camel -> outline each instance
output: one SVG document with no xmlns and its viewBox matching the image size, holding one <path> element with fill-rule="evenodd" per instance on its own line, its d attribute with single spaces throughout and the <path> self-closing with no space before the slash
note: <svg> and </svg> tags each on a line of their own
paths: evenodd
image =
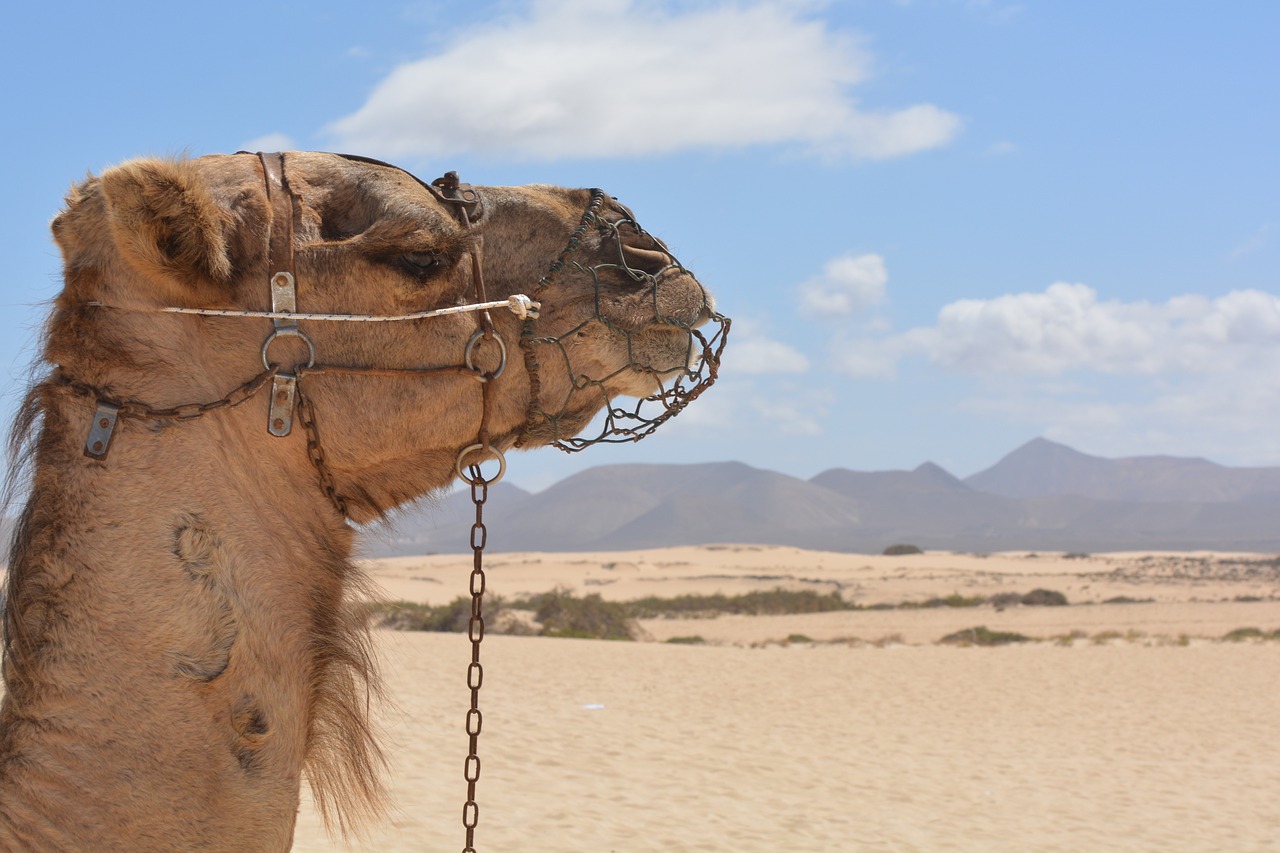
<svg viewBox="0 0 1280 853">
<path fill-rule="evenodd" d="M 368 631 L 350 606 L 365 581 L 351 560 L 356 526 L 449 487 L 465 464 L 474 472 L 513 448 L 563 444 L 619 395 L 662 400 L 671 383 L 712 358 L 697 328 L 720 317 L 708 292 L 618 203 L 603 193 L 546 186 L 474 188 L 447 178 L 430 185 L 389 164 L 331 153 L 131 160 L 75 185 L 51 228 L 64 257 L 65 278 L 45 330 L 43 362 L 14 429 L 14 459 L 25 464 L 26 501 L 10 553 L 4 620 L 4 699 L 0 711 L 0 850 L 285 850 L 290 847 L 304 773 L 334 833 L 346 833 L 381 814 L 383 761 L 368 710 L 380 691 Z M 394 322 L 322 322 L 306 312 L 387 318 L 473 304 L 484 294 L 502 306 Z"/>
</svg>

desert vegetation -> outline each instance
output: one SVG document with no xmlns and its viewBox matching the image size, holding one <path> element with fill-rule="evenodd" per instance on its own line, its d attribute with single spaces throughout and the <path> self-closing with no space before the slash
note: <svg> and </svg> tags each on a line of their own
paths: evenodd
<svg viewBox="0 0 1280 853">
<path fill-rule="evenodd" d="M 613 640 L 649 640 L 638 621 L 657 619 L 712 619 L 722 616 L 776 616 L 850 611 L 903 610 L 1023 606 L 1068 607 L 1066 596 L 1056 590 L 1036 589 L 1026 593 L 1004 593 L 989 597 L 954 594 L 917 601 L 865 606 L 846 600 L 835 592 L 778 589 L 730 595 L 712 594 L 666 597 L 652 596 L 626 601 L 609 601 L 597 593 L 580 596 L 562 586 L 545 593 L 508 599 L 491 594 L 485 602 L 486 633 L 495 634 Z M 1064 647 L 1082 643 L 1101 646 L 1116 643 L 1155 645 L 1189 645 L 1192 641 L 1242 643 L 1280 642 L 1280 628 L 1241 627 L 1218 637 L 1152 636 L 1136 631 L 1073 631 L 1052 636 L 1035 637 L 1012 631 L 994 630 L 981 624 L 938 637 L 937 644 L 964 647 L 991 647 L 1027 643 L 1050 643 Z M 471 610 L 471 599 L 461 595 L 447 604 L 434 606 L 404 601 L 383 602 L 369 606 L 368 617 L 374 627 L 407 631 L 466 632 Z M 882 647 L 902 643 L 900 635 L 868 639 L 850 636 L 820 641 L 796 632 L 780 639 L 754 645 L 834 645 Z M 703 636 L 694 634 L 668 638 L 665 643 L 679 645 L 709 645 Z"/>
</svg>

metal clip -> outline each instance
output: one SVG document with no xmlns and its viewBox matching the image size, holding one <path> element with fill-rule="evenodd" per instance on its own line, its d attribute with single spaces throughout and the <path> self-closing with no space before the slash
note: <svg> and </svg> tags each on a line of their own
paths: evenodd
<svg viewBox="0 0 1280 853">
<path fill-rule="evenodd" d="M 296 313 L 296 296 L 295 279 L 292 273 L 281 271 L 273 274 L 270 280 L 270 288 L 273 313 Z M 297 320 L 278 318 L 273 319 L 276 329 L 297 328 Z"/>
<path fill-rule="evenodd" d="M 463 224 L 468 226 L 483 214 L 483 200 L 478 190 L 470 184 L 460 182 L 457 171 L 450 171 L 427 186 L 443 201 L 458 206 Z"/>
<path fill-rule="evenodd" d="M 84 449 L 85 455 L 97 458 L 105 457 L 108 452 L 120 407 L 99 401 Z"/>
<path fill-rule="evenodd" d="M 291 431 L 297 391 L 297 377 L 290 374 L 277 374 L 273 379 L 269 412 L 268 429 L 271 435 L 278 437 L 287 436 Z"/>
</svg>

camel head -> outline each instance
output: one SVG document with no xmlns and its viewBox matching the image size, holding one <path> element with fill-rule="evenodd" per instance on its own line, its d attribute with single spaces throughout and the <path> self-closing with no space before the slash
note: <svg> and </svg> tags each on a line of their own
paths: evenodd
<svg viewBox="0 0 1280 853">
<path fill-rule="evenodd" d="M 64 378 L 113 400 L 161 408 L 218 400 L 268 367 L 297 378 L 313 427 L 268 431 L 269 382 L 248 394 L 221 440 L 233 452 L 261 458 L 264 470 L 286 470 L 317 452 L 350 519 L 365 522 L 453 480 L 460 452 L 483 436 L 494 451 L 551 444 L 575 450 L 594 439 L 577 437 L 603 411 L 602 441 L 641 437 L 713 382 L 727 326 L 706 289 L 619 203 L 602 192 L 544 186 L 458 188 L 450 184 L 428 185 L 394 166 L 332 154 L 290 153 L 283 155 L 283 209 L 257 156 L 241 154 L 182 160 L 138 160 L 114 167 L 74 188 L 52 229 L 66 259 L 67 281 L 49 330 L 46 358 Z M 503 308 L 396 322 L 295 321 L 299 331 L 267 342 L 273 319 L 162 313 L 162 308 L 272 311 L 271 277 L 283 250 L 292 254 L 294 312 L 389 317 L 476 303 L 481 295 L 494 302 L 522 293 L 541 303 L 535 319 Z M 631 410 L 613 402 L 623 396 L 642 401 Z"/>
</svg>

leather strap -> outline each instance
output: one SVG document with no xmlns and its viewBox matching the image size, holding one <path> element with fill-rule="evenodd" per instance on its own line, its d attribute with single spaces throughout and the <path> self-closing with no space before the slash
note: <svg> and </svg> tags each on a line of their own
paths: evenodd
<svg viewBox="0 0 1280 853">
<path fill-rule="evenodd" d="M 258 154 L 264 170 L 271 220 L 269 227 L 268 269 L 269 277 L 279 272 L 287 272 L 292 276 L 294 272 L 294 229 L 292 196 L 284 177 L 284 157 L 281 152 Z"/>
</svg>

